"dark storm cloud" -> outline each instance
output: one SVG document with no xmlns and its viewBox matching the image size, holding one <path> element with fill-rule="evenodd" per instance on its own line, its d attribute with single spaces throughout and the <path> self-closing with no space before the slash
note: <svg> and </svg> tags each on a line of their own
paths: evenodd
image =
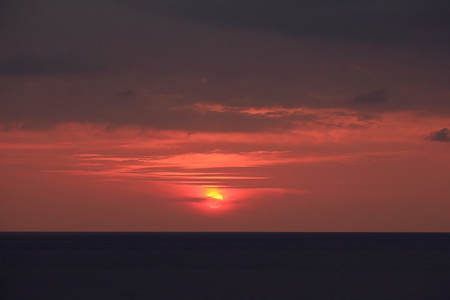
<svg viewBox="0 0 450 300">
<path fill-rule="evenodd" d="M 202 22 L 222 27 L 248 30 L 260 30 L 277 32 L 295 37 L 310 38 L 327 38 L 369 43 L 394 44 L 420 44 L 449 45 L 450 25 L 450 6 L 446 0 L 432 0 L 392 1 L 388 0 L 374 1 L 348 0 L 344 1 L 324 0 L 272 0 L 268 1 L 250 0 L 199 0 L 195 1 L 183 0 L 155 1 L 133 0 L 115 0 L 121 3 L 142 10 L 197 22 Z"/>
<path fill-rule="evenodd" d="M 450 130 L 447 128 L 443 128 L 443 129 L 430 133 L 430 135 L 426 138 L 432 141 L 445 142 L 450 142 Z"/>
<path fill-rule="evenodd" d="M 106 64 L 102 63 L 96 63 L 88 61 L 75 57 L 40 56 L 38 55 L 17 55 L 7 60 L 0 64 L 0 74 L 17 75 L 33 75 L 56 74 L 90 73 L 91 72 L 106 71 L 108 68 Z"/>
</svg>

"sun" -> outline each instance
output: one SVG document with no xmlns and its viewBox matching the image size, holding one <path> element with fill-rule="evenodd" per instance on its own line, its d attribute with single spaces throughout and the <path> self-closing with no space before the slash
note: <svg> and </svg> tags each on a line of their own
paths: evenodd
<svg viewBox="0 0 450 300">
<path fill-rule="evenodd" d="M 223 197 L 218 191 L 210 191 L 210 192 L 206 194 L 207 199 L 206 201 L 206 205 L 211 208 L 214 209 L 216 209 L 220 207 L 223 203 L 224 198 Z"/>
<path fill-rule="evenodd" d="M 209 197 L 219 200 L 223 200 L 223 196 L 218 192 L 216 191 L 212 191 L 210 192 L 205 196 Z"/>
</svg>

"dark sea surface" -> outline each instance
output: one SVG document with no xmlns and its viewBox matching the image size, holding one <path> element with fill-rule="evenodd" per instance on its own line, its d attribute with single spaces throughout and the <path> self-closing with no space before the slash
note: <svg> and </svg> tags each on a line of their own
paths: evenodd
<svg viewBox="0 0 450 300">
<path fill-rule="evenodd" d="M 450 299 L 450 234 L 444 233 L 231 233 L 0 233 L 0 252 L 1 282 L 0 299 L 59 299 L 64 300 L 79 299 L 298 299 Z"/>
</svg>

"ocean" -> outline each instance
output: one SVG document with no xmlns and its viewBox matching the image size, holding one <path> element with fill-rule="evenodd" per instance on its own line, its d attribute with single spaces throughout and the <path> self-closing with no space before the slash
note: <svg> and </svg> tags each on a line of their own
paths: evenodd
<svg viewBox="0 0 450 300">
<path fill-rule="evenodd" d="M 446 233 L 211 233 L 60 233 L 27 233 L 8 232 L 0 234 L 1 300 L 50 299 L 68 300 L 111 299 L 355 299 L 450 299 L 450 234 Z"/>
</svg>

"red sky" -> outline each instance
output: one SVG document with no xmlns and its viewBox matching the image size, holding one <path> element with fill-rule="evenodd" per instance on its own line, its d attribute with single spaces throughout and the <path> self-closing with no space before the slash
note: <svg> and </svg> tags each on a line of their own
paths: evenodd
<svg viewBox="0 0 450 300">
<path fill-rule="evenodd" d="M 450 74 L 447 7 L 444 1 L 403 2 L 381 1 L 350 1 L 340 4 L 329 1 L 264 1 L 263 5 L 252 1 L 120 1 L 23 1 L 3 1 L 0 28 L 0 230 L 7 231 L 417 231 L 450 231 L 450 195 Z"/>
</svg>

